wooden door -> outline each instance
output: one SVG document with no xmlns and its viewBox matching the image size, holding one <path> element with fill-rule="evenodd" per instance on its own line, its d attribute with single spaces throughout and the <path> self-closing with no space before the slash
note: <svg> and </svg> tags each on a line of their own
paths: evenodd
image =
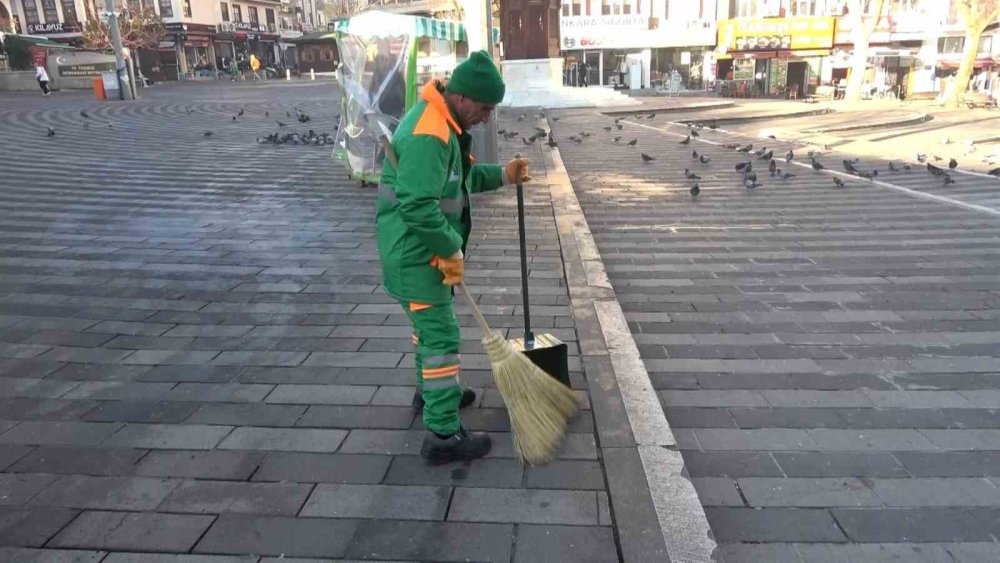
<svg viewBox="0 0 1000 563">
<path fill-rule="evenodd" d="M 538 5 L 528 5 L 527 16 L 523 23 L 523 36 L 527 39 L 526 52 L 526 58 L 531 59 L 540 59 L 548 57 L 548 43 L 545 22 L 545 7 Z"/>
</svg>

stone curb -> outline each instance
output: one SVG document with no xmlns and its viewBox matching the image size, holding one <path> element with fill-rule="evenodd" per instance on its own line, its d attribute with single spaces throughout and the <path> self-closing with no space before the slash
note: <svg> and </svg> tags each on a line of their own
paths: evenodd
<svg viewBox="0 0 1000 563">
<path fill-rule="evenodd" d="M 711 562 L 717 543 L 712 539 L 703 507 L 691 482 L 686 476 L 681 455 L 614 292 L 579 202 L 557 149 L 543 152 L 570 299 L 592 406 L 600 453 L 604 466 L 614 524 L 623 562 L 644 561 Z M 538 124 L 548 129 L 550 125 L 544 119 Z"/>
<path fill-rule="evenodd" d="M 913 125 L 929 121 L 929 115 L 925 113 L 917 116 L 899 120 L 888 120 L 871 123 L 853 124 L 804 130 L 803 133 L 813 133 L 817 134 L 875 129 L 890 127 L 904 126 Z"/>
</svg>

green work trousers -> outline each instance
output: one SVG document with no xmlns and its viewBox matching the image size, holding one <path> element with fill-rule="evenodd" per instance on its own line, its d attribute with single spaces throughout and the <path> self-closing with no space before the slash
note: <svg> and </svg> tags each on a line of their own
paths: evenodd
<svg viewBox="0 0 1000 563">
<path fill-rule="evenodd" d="M 413 344 L 415 348 L 416 384 L 424 399 L 423 421 L 426 428 L 432 432 L 444 436 L 453 434 L 459 430 L 460 424 L 458 413 L 462 392 L 459 382 L 459 369 L 460 329 L 455 313 L 453 303 L 434 305 L 402 301 L 402 305 L 411 323 Z"/>
</svg>

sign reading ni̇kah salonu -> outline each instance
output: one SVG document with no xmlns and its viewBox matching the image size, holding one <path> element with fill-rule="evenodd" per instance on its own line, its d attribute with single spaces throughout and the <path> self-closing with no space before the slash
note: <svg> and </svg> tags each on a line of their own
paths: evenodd
<svg viewBox="0 0 1000 563">
<path fill-rule="evenodd" d="M 835 18 L 829 17 L 794 17 L 792 18 L 738 19 L 722 20 L 718 25 L 718 45 L 726 50 L 735 51 L 778 50 L 800 50 L 829 49 L 833 46 Z"/>
</svg>

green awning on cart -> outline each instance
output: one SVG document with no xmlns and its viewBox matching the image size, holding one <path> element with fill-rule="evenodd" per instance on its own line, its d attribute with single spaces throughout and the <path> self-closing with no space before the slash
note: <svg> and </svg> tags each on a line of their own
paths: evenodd
<svg viewBox="0 0 1000 563">
<path fill-rule="evenodd" d="M 465 25 L 461 22 L 417 16 L 412 16 L 376 11 L 370 11 L 351 18 L 338 21 L 336 25 L 336 31 L 358 35 L 378 37 L 385 37 L 405 35 L 412 35 L 418 37 L 426 37 L 457 42 L 466 40 L 466 32 Z M 499 29 L 493 28 L 493 38 L 495 43 L 499 42 L 500 36 Z"/>
</svg>

